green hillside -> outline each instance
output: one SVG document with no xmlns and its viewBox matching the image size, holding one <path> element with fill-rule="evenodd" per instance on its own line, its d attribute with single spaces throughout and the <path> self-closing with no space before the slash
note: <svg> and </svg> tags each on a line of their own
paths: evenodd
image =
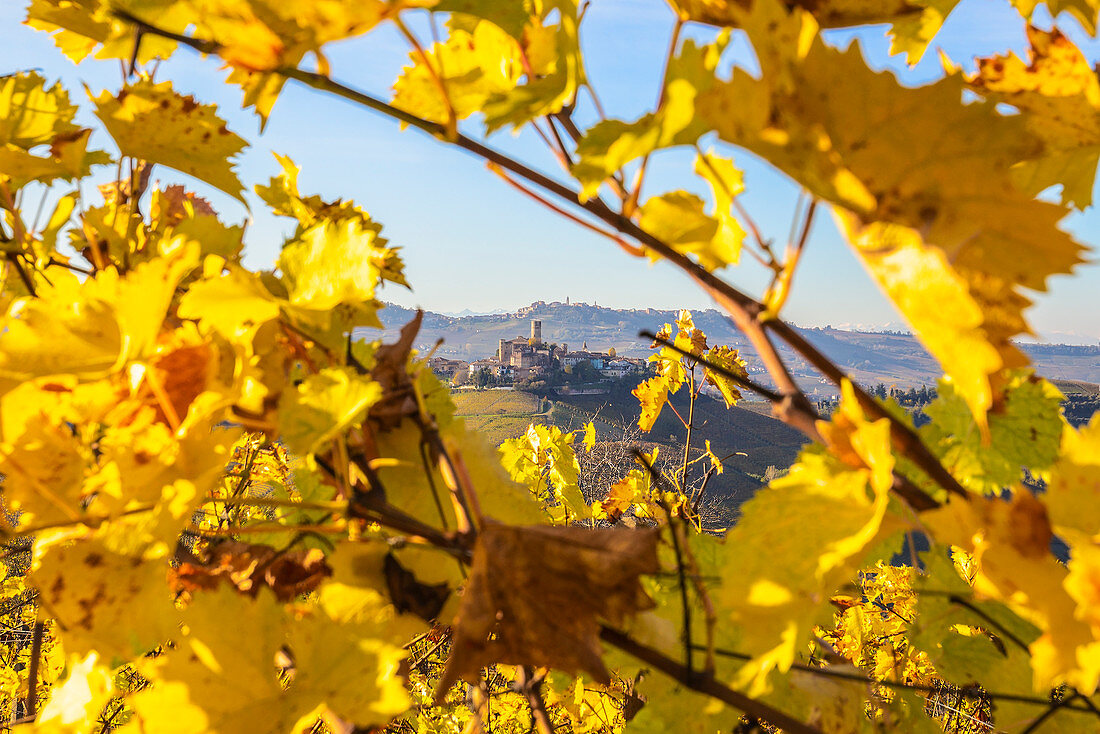
<svg viewBox="0 0 1100 734">
<path fill-rule="evenodd" d="M 511 390 L 490 389 L 486 390 L 458 390 L 451 395 L 456 407 L 456 416 L 462 418 L 470 428 L 485 436 L 495 445 L 522 434 L 531 423 L 545 424 L 552 409 L 551 402 L 530 393 Z"/>
<path fill-rule="evenodd" d="M 596 426 L 598 440 L 602 442 L 643 442 L 660 445 L 663 452 L 673 452 L 678 456 L 683 450 L 684 430 L 672 410 L 666 408 L 650 433 L 641 435 L 637 430 L 638 402 L 624 386 L 608 394 L 594 395 L 555 396 L 541 403 L 539 398 L 528 393 L 501 390 L 461 391 L 452 394 L 459 414 L 471 428 L 497 443 L 521 434 L 531 422 L 555 424 L 564 430 L 577 430 L 591 420 Z M 723 403 L 702 395 L 696 402 L 692 458 L 701 453 L 704 439 L 709 439 L 715 454 L 725 458 L 725 472 L 712 480 L 707 492 L 730 506 L 738 506 L 759 487 L 769 466 L 782 470 L 792 464 L 806 439 L 802 434 L 768 415 L 737 407 L 728 410 Z M 687 415 L 687 397 L 682 394 L 673 397 L 672 403 L 682 415 Z"/>
</svg>

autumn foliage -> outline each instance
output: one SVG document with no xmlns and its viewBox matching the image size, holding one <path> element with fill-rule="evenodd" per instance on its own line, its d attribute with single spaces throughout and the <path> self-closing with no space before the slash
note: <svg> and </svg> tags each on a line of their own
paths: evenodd
<svg viewBox="0 0 1100 734">
<path fill-rule="evenodd" d="M 71 93 L 32 69 L 0 77 L 0 465 L 6 574 L 0 602 L 0 695 L 10 727 L 54 732 L 527 731 L 901 731 L 1095 731 L 1100 724 L 1100 419 L 1077 431 L 1062 418 L 1058 389 L 1033 372 L 1014 339 L 1027 333 L 1030 299 L 1087 257 L 1086 247 L 1059 224 L 1090 205 L 1100 148 L 1100 79 L 1067 34 L 1028 25 L 1029 55 L 984 59 L 968 74 L 945 57 L 941 80 L 914 88 L 868 66 L 857 43 L 842 50 L 822 40 L 821 29 L 888 23 L 895 51 L 917 62 L 955 2 L 671 0 L 673 34 L 656 108 L 634 121 L 605 118 L 581 55 L 584 9 L 571 0 L 32 0 L 26 23 L 49 34 L 70 60 L 118 59 L 126 72 L 120 89 L 85 91 L 109 151 L 94 149 Z M 416 344 L 419 316 L 388 344 L 378 337 L 381 285 L 407 286 L 399 250 L 358 203 L 301 192 L 295 162 L 278 155 L 280 175 L 251 185 L 261 203 L 292 224 L 272 271 L 242 265 L 244 227 L 181 182 L 195 180 L 246 203 L 235 159 L 248 143 L 209 105 L 155 78 L 176 53 L 217 55 L 262 126 L 287 84 L 303 84 L 376 113 L 482 158 L 503 183 L 603 236 L 626 253 L 678 269 L 714 299 L 753 343 L 769 376 L 750 375 L 736 350 L 709 343 L 687 312 L 652 333 L 655 375 L 637 387 L 641 429 L 649 430 L 677 392 L 693 401 L 709 385 L 731 406 L 753 392 L 810 439 L 796 464 L 757 493 L 726 532 L 703 532 L 698 503 L 723 464 L 687 414 L 683 461 L 637 449 L 631 467 L 594 499 L 580 490 L 578 454 L 598 442 L 594 425 L 575 433 L 538 425 L 497 450 L 464 426 Z M 873 399 L 781 318 L 815 217 L 828 209 L 864 267 L 944 369 L 937 396 L 919 430 L 900 406 Z M 325 55 L 328 44 L 368 33 L 390 24 L 410 43 L 409 62 L 387 97 L 343 85 Z M 766 161 L 805 191 L 789 243 L 762 233 L 739 197 L 745 185 L 732 157 L 746 151 Z M 675 147 L 694 154 L 695 188 L 641 196 L 649 160 Z M 490 133 L 533 128 L 562 166 L 555 178 L 493 148 Z M 839 407 L 823 417 L 789 373 L 777 343 L 789 347 L 842 392 Z M 764 293 L 750 297 L 724 279 L 746 257 L 774 274 Z M 1097 0 L 1048 3 L 1062 21 L 1096 35 Z M 735 32 L 753 47 L 759 72 L 720 65 Z M 414 31 L 429 16 L 439 38 L 424 45 Z M 710 28 L 708 42 L 680 37 L 687 23 Z M 1017 1 L 1023 24 L 1036 3 Z"/>
</svg>

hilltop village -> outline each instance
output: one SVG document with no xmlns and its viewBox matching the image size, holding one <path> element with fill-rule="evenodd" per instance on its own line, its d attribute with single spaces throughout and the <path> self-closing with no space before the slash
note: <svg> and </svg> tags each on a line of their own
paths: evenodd
<svg viewBox="0 0 1100 734">
<path fill-rule="evenodd" d="M 598 381 L 605 378 L 618 379 L 634 374 L 642 375 L 649 369 L 647 360 L 617 356 L 615 348 L 610 347 L 605 351 L 591 351 L 585 341 L 579 350 L 570 351 L 568 344 L 546 343 L 542 338 L 542 321 L 534 319 L 530 321 L 530 336 L 519 335 L 512 339 L 500 339 L 496 353 L 488 357 L 469 362 L 438 357 L 429 359 L 429 366 L 437 376 L 456 385 L 470 384 L 482 387 L 492 385 L 531 385 L 535 383 L 554 384 Z"/>
</svg>

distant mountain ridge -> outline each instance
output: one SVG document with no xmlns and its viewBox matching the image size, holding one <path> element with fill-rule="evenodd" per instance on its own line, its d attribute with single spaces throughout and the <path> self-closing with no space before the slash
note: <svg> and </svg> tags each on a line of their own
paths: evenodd
<svg viewBox="0 0 1100 734">
<path fill-rule="evenodd" d="M 641 357 L 650 354 L 649 341 L 637 335 L 642 329 L 653 331 L 674 320 L 678 311 L 654 309 L 616 309 L 581 303 L 547 303 L 539 301 L 510 313 L 452 316 L 426 311 L 417 344 L 418 349 L 431 349 L 440 338 L 444 341 L 435 354 L 454 359 L 471 360 L 495 354 L 499 340 L 529 335 L 531 319 L 541 320 L 543 341 L 566 344 L 575 351 L 585 343 L 590 351 L 605 351 L 612 346 L 619 355 Z M 883 383 L 905 388 L 933 384 L 942 373 L 937 363 L 911 334 L 899 331 L 869 332 L 822 327 L 798 329 L 814 345 L 862 384 Z M 1100 382 L 1100 345 L 1088 346 L 1039 344 L 1021 344 L 1041 375 L 1053 379 Z M 764 378 L 764 370 L 751 344 L 720 311 L 709 309 L 692 312 L 696 326 L 706 333 L 711 344 L 725 344 L 737 348 L 759 380 Z M 785 347 L 780 349 L 803 388 L 812 394 L 832 394 L 836 391 L 822 380 L 804 361 Z M 395 338 L 398 328 L 415 316 L 415 310 L 390 304 L 380 312 L 388 340 Z M 363 337 L 376 338 L 375 330 L 362 330 Z"/>
</svg>

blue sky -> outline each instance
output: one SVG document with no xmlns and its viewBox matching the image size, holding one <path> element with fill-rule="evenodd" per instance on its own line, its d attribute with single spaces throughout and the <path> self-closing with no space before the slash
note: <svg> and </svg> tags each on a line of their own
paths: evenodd
<svg viewBox="0 0 1100 734">
<path fill-rule="evenodd" d="M 383 224 L 392 244 L 402 247 L 414 293 L 390 286 L 380 296 L 398 303 L 442 311 L 510 309 L 534 300 L 575 300 L 617 307 L 704 308 L 712 304 L 672 267 L 629 258 L 609 242 L 556 216 L 507 187 L 475 158 L 345 102 L 292 84 L 286 87 L 263 134 L 254 115 L 240 110 L 239 90 L 224 84 L 218 62 L 181 50 L 157 74 L 205 103 L 216 103 L 231 128 L 253 144 L 240 157 L 238 172 L 249 190 L 278 171 L 271 150 L 291 156 L 302 168 L 301 189 L 331 197 L 353 198 Z M 673 19 L 670 10 L 657 0 L 594 0 L 585 22 L 586 67 L 610 116 L 631 119 L 652 109 Z M 802 325 L 898 326 L 900 317 L 864 273 L 826 215 L 818 218 L 784 316 Z M 829 33 L 828 40 L 838 44 L 860 42 L 872 66 L 894 68 L 907 84 L 926 83 L 942 74 L 936 47 L 942 48 L 954 61 L 970 68 L 974 57 L 1027 49 L 1023 22 L 1005 0 L 965 0 L 950 17 L 919 66 L 909 70 L 902 59 L 889 57 L 884 27 Z M 76 67 L 59 53 L 48 36 L 20 25 L 23 3 L 0 3 L 0 74 L 33 67 L 64 82 L 76 101 L 84 102 L 82 83 L 96 92 L 120 87 L 118 62 L 88 60 Z M 1055 277 L 1030 313 L 1031 322 L 1044 341 L 1096 343 L 1100 338 L 1100 266 L 1086 265 L 1073 277 Z M 386 27 L 369 35 L 330 47 L 329 59 L 336 79 L 385 97 L 408 56 L 403 40 Z M 747 190 L 742 201 L 770 238 L 785 240 L 798 191 L 784 177 L 745 153 L 731 152 L 745 173 Z M 250 218 L 245 261 L 256 267 L 271 267 L 290 225 L 266 213 L 254 197 L 251 215 L 239 204 L 174 171 L 158 168 L 155 175 L 166 183 L 186 181 L 213 201 L 226 220 Z M 651 195 L 681 187 L 707 193 L 690 175 L 691 154 L 673 152 L 654 157 L 644 193 Z M 490 142 L 555 175 L 556 164 L 533 134 L 498 133 Z M 1100 216 L 1095 209 L 1068 218 L 1064 225 L 1089 245 L 1100 245 Z M 767 279 L 749 259 L 722 274 L 736 285 L 758 295 Z M 1059 23 L 1095 62 L 1100 56 L 1100 44 L 1088 38 L 1070 18 Z M 752 59 L 742 41 L 736 41 L 726 62 L 750 63 Z M 708 29 L 694 28 L 691 34 L 707 39 Z M 98 146 L 110 148 L 110 140 L 99 133 Z M 84 111 L 84 123 L 94 127 L 94 118 Z"/>
</svg>

